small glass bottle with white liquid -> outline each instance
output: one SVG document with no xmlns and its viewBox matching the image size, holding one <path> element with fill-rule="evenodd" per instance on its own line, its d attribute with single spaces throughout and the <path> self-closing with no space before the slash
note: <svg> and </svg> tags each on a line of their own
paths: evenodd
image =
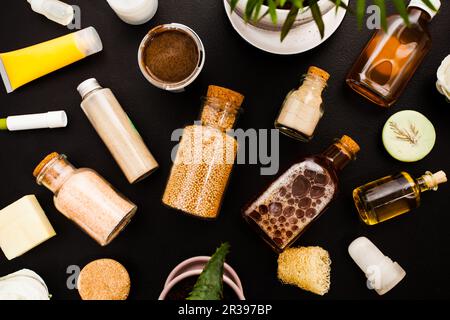
<svg viewBox="0 0 450 320">
<path fill-rule="evenodd" d="M 319 68 L 313 66 L 309 68 L 308 73 L 304 76 L 304 80 L 301 86 L 296 90 L 291 91 L 287 96 L 284 102 L 278 117 L 275 122 L 275 127 L 285 134 L 295 139 L 306 142 L 312 140 L 317 125 L 323 114 L 322 97 L 322 93 L 325 88 L 330 75 L 325 71 Z"/>
</svg>

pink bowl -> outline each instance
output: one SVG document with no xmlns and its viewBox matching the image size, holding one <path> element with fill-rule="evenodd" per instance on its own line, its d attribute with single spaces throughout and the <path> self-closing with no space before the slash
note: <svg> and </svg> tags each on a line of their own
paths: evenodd
<svg viewBox="0 0 450 320">
<path fill-rule="evenodd" d="M 164 300 L 168 293 L 176 284 L 185 279 L 189 277 L 195 276 L 199 276 L 207 262 L 209 261 L 210 257 L 204 256 L 199 256 L 188 259 L 177 265 L 169 275 L 165 283 L 164 288 L 159 297 L 159 300 Z M 241 300 L 245 300 L 245 298 L 241 282 L 237 274 L 232 267 L 225 263 L 224 268 L 224 274 L 223 279 L 224 283 L 233 289 L 237 296 Z"/>
</svg>

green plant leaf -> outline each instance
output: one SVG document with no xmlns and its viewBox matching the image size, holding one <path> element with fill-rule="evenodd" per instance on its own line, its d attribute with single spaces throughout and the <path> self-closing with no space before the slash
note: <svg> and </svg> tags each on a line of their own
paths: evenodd
<svg viewBox="0 0 450 320">
<path fill-rule="evenodd" d="M 357 0 L 356 5 L 356 12 L 358 27 L 361 31 L 363 25 L 363 21 L 365 14 L 366 5 L 366 1 L 364 0 Z"/>
<path fill-rule="evenodd" d="M 260 15 L 260 13 L 261 7 L 264 1 L 265 0 L 258 0 L 258 1 L 253 11 L 253 21 L 257 22 Z"/>
<path fill-rule="evenodd" d="M 385 1 L 383 0 L 373 0 L 375 5 L 377 5 L 380 9 L 380 16 L 382 27 L 382 29 L 386 31 L 387 29 L 387 23 L 386 12 L 386 8 Z"/>
<path fill-rule="evenodd" d="M 434 11 L 437 11 L 436 7 L 432 4 L 430 0 L 422 0 L 422 2 L 426 4 L 428 7 Z"/>
<path fill-rule="evenodd" d="M 231 12 L 232 11 L 234 11 L 239 1 L 240 0 L 231 0 L 230 3 Z"/>
<path fill-rule="evenodd" d="M 247 23 L 251 18 L 252 16 L 256 6 L 257 5 L 259 0 L 248 0 L 245 10 L 245 14 L 244 17 Z"/>
<path fill-rule="evenodd" d="M 299 8 L 295 6 L 293 6 L 290 10 L 281 31 L 281 37 L 280 35 L 281 41 L 283 41 L 288 34 L 291 29 L 299 11 Z"/>
<path fill-rule="evenodd" d="M 225 259 L 230 250 L 230 246 L 228 242 L 221 245 L 211 257 L 198 278 L 191 293 L 188 296 L 187 300 L 221 300 L 223 297 L 223 275 Z"/>
<path fill-rule="evenodd" d="M 310 3 L 310 9 L 315 22 L 319 30 L 322 39 L 324 36 L 325 28 L 324 23 L 322 19 L 322 15 L 318 4 L 316 0 L 315 2 Z"/>
<path fill-rule="evenodd" d="M 268 5 L 269 9 L 268 9 L 271 19 L 274 25 L 275 24 L 277 23 L 277 16 L 276 11 L 277 5 L 275 1 L 273 0 L 268 0 Z"/>
<path fill-rule="evenodd" d="M 342 0 L 338 0 L 334 1 L 336 9 L 336 14 L 338 11 L 339 7 L 342 3 Z"/>
<path fill-rule="evenodd" d="M 279 6 L 282 7 L 286 4 L 287 0 L 279 0 Z"/>
<path fill-rule="evenodd" d="M 304 8 L 303 7 L 303 4 L 304 0 L 290 0 L 291 3 L 296 7 L 300 9 Z"/>
<path fill-rule="evenodd" d="M 346 10 L 352 14 L 354 14 L 355 13 L 353 9 L 340 0 L 329 0 L 332 1 L 334 4 L 335 2 L 336 9 L 336 13 L 338 9 L 340 7 Z"/>
<path fill-rule="evenodd" d="M 410 26 L 409 18 L 406 6 L 404 0 L 392 0 L 396 9 L 407 25 L 408 26 Z"/>
</svg>

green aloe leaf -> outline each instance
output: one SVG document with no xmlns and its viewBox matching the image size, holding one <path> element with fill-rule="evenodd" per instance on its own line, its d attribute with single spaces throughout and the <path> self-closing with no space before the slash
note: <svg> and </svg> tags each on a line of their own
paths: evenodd
<svg viewBox="0 0 450 320">
<path fill-rule="evenodd" d="M 375 5 L 377 5 L 380 9 L 380 17 L 383 30 L 387 31 L 387 23 L 386 12 L 386 8 L 385 1 L 383 0 L 373 0 Z"/>
<path fill-rule="evenodd" d="M 231 0 L 230 3 L 231 12 L 232 11 L 234 11 L 239 1 L 240 0 Z"/>
<path fill-rule="evenodd" d="M 410 25 L 409 18 L 406 6 L 404 0 L 392 0 L 394 4 L 395 7 L 400 15 L 408 26 Z"/>
<path fill-rule="evenodd" d="M 344 9 L 353 14 L 354 14 L 354 10 L 349 6 L 345 4 L 345 3 L 341 1 L 343 0 L 329 0 L 332 1 L 334 4 L 335 2 L 336 9 L 336 13 L 339 7 L 340 7 Z"/>
<path fill-rule="evenodd" d="M 437 11 L 436 7 L 434 6 L 430 0 L 422 0 L 423 4 L 424 2 L 428 7 L 434 11 Z"/>
<path fill-rule="evenodd" d="M 188 296 L 187 300 L 223 300 L 223 275 L 225 259 L 230 249 L 230 245 L 226 242 L 220 246 L 212 256 L 204 268 L 197 280 L 192 291 Z"/>
<path fill-rule="evenodd" d="M 356 12 L 358 27 L 360 29 L 362 29 L 364 16 L 365 15 L 366 5 L 366 1 L 364 0 L 357 0 L 356 5 Z"/>
<path fill-rule="evenodd" d="M 318 4 L 317 1 L 310 3 L 310 9 L 315 22 L 319 30 L 322 39 L 324 36 L 325 28 L 324 23 L 322 19 L 322 15 Z"/>
<path fill-rule="evenodd" d="M 255 9 L 256 5 L 257 5 L 259 0 L 248 0 L 245 10 L 245 20 L 248 22 L 251 18 Z"/>
<path fill-rule="evenodd" d="M 277 16 L 276 12 L 277 4 L 274 0 L 268 0 L 268 4 L 269 8 L 268 11 L 270 15 L 272 21 L 275 25 L 277 22 Z"/>
<path fill-rule="evenodd" d="M 300 9 L 304 8 L 303 7 L 303 4 L 304 0 L 291 0 L 291 3 L 296 7 Z"/>
<path fill-rule="evenodd" d="M 299 11 L 299 8 L 295 6 L 293 6 L 290 10 L 281 31 L 281 41 L 283 41 L 288 34 L 291 29 Z"/>
<path fill-rule="evenodd" d="M 258 1 L 254 9 L 253 14 L 253 19 L 255 22 L 259 20 L 258 19 L 260 15 L 261 8 L 264 1 L 265 0 L 258 0 Z"/>
</svg>

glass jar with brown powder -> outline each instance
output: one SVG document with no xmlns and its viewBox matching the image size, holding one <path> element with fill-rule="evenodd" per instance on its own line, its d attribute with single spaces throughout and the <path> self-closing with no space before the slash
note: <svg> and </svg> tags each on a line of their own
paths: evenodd
<svg viewBox="0 0 450 320">
<path fill-rule="evenodd" d="M 110 243 L 128 223 L 135 213 L 137 209 L 136 205 L 131 202 L 118 192 L 94 170 L 86 168 L 77 169 L 68 162 L 65 155 L 54 152 L 44 158 L 41 162 L 35 169 L 33 173 L 39 185 L 43 185 L 54 193 L 54 204 L 59 211 L 79 226 L 90 236 L 101 245 L 104 246 Z"/>
<path fill-rule="evenodd" d="M 184 25 L 175 23 L 171 23 L 158 26 L 149 31 L 142 41 L 139 48 L 138 55 L 138 61 L 141 72 L 150 83 L 159 88 L 173 92 L 180 92 L 195 80 L 202 70 L 205 60 L 205 49 L 199 36 L 190 28 Z"/>
<path fill-rule="evenodd" d="M 218 215 L 222 201 L 235 159 L 238 145 L 236 139 L 226 132 L 234 127 L 240 108 L 244 98 L 241 94 L 225 88 L 209 85 L 207 97 L 203 101 L 200 124 L 188 125 L 184 130 L 165 191 L 162 201 L 168 206 L 197 217 L 208 219 L 215 219 Z"/>
</svg>

